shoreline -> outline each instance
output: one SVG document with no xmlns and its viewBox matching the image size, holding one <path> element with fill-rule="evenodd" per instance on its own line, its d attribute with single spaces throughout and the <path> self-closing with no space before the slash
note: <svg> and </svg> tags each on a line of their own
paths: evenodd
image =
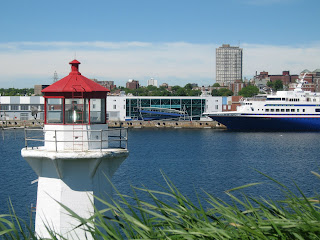
<svg viewBox="0 0 320 240">
<path fill-rule="evenodd" d="M 127 128 L 183 128 L 204 129 L 206 128 L 211 129 L 226 129 L 225 126 L 215 121 L 171 121 L 164 120 L 144 121 L 134 120 L 136 121 L 107 121 L 110 128 L 122 127 Z M 1 121 L 1 129 L 10 128 L 14 128 L 33 127 L 39 127 L 39 122 L 43 127 L 43 121 L 39 120 L 37 122 L 34 120 L 9 120 L 5 121 Z"/>
</svg>

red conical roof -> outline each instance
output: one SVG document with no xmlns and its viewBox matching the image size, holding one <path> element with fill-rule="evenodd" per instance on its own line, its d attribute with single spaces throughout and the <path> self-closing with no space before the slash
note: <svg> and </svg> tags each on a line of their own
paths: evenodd
<svg viewBox="0 0 320 240">
<path fill-rule="evenodd" d="M 79 66 L 80 62 L 75 59 L 68 64 L 71 64 L 71 71 L 68 76 L 65 77 L 49 86 L 42 90 L 43 93 L 50 93 L 57 92 L 55 93 L 65 92 L 63 93 L 70 92 L 110 92 L 110 90 L 91 80 L 81 75 L 79 71 Z"/>
</svg>

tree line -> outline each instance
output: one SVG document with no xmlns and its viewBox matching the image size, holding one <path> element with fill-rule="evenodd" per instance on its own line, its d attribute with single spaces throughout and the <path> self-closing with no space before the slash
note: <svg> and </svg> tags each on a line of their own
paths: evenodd
<svg viewBox="0 0 320 240">
<path fill-rule="evenodd" d="M 145 87 L 141 87 L 137 89 L 130 89 L 122 87 L 116 88 L 111 90 L 111 92 L 114 92 L 119 89 L 127 94 L 131 94 L 134 96 L 200 96 L 201 94 L 201 90 L 193 90 L 192 84 L 188 83 L 183 87 L 177 86 L 179 85 L 173 86 L 171 87 L 171 91 L 169 91 L 166 87 L 162 86 L 158 87 L 149 85 L 150 86 Z"/>
<path fill-rule="evenodd" d="M 0 88 L 0 94 L 3 96 L 26 96 L 24 95 L 31 96 L 33 93 L 34 95 L 34 88 L 25 88 L 21 89 L 13 88 Z"/>
<path fill-rule="evenodd" d="M 162 86 L 158 87 L 150 85 L 146 87 L 141 87 L 137 89 L 129 89 L 124 87 L 120 87 L 112 89 L 111 92 L 114 92 L 118 90 L 124 91 L 127 94 L 131 94 L 134 96 L 201 96 L 201 90 L 193 90 L 192 84 L 188 83 L 183 88 L 177 85 L 172 87 L 170 92 L 167 87 Z M 0 88 L 0 94 L 3 96 L 26 96 L 24 95 L 31 96 L 34 92 L 34 88 L 25 88 L 21 89 L 13 88 Z M 221 87 L 217 82 L 212 86 L 216 88 L 212 90 L 211 95 L 214 96 L 232 96 L 235 94 L 227 88 Z M 259 89 L 255 86 L 250 84 L 239 91 L 238 95 L 245 97 L 253 97 L 259 93 Z M 275 91 L 282 90 L 283 88 L 283 84 L 281 80 L 277 80 L 273 82 L 267 82 L 267 86 Z"/>
</svg>

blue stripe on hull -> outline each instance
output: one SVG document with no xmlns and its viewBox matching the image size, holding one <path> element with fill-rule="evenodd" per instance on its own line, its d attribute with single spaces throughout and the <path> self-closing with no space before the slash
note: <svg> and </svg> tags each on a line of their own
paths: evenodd
<svg viewBox="0 0 320 240">
<path fill-rule="evenodd" d="M 320 131 L 320 118 L 270 118 L 262 117 L 228 116 L 209 116 L 214 120 L 219 122 L 226 126 L 228 130 L 232 130 L 241 131 L 245 130 L 250 131 Z"/>
</svg>

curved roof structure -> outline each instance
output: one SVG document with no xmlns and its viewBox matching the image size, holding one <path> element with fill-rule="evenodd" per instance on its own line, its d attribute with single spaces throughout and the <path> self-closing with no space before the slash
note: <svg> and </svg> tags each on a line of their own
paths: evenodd
<svg viewBox="0 0 320 240">
<path fill-rule="evenodd" d="M 74 60 L 70 62 L 71 66 L 71 71 L 68 76 L 65 77 L 42 90 L 43 93 L 60 93 L 65 92 L 63 93 L 72 92 L 86 92 L 90 93 L 91 92 L 110 92 L 110 90 L 104 87 L 90 79 L 87 78 L 81 75 L 79 71 L 79 66 L 80 62 L 75 59 Z"/>
</svg>

